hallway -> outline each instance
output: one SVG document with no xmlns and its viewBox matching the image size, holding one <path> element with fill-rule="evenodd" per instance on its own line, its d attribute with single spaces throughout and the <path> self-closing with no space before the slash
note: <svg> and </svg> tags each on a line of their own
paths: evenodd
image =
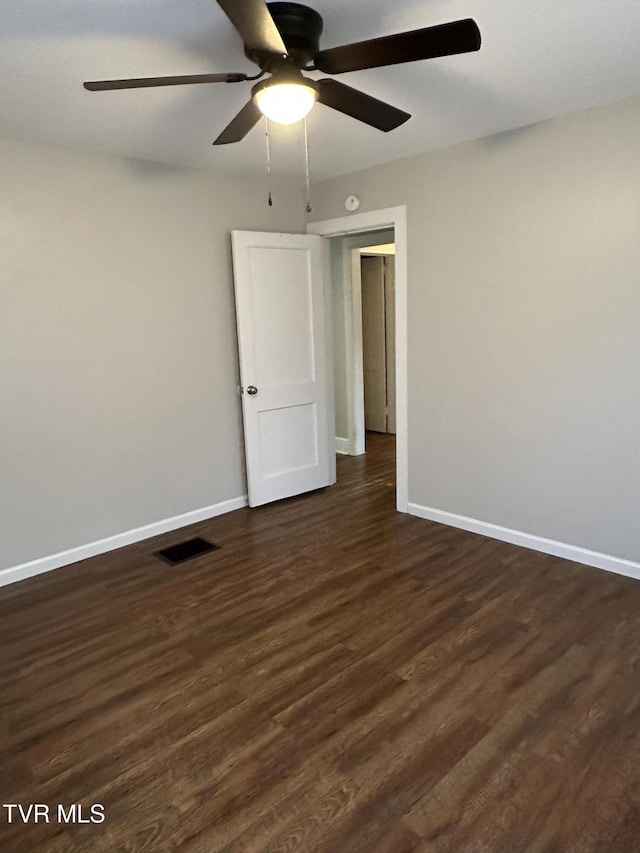
<svg viewBox="0 0 640 853">
<path fill-rule="evenodd" d="M 102 825 L 21 824 L 0 819 L 1 853 L 107 853 L 133 851 L 197 853 L 512 853 L 528 850 L 570 853 L 635 852 L 640 828 L 639 582 L 394 512 L 394 437 L 370 434 L 365 457 L 339 457 L 337 486 L 253 510 L 245 509 L 0 589 L 0 773 L 3 803 L 103 804 L 106 818 Z M 216 542 L 222 548 L 174 568 L 159 561 L 153 552 L 197 534 Z"/>
</svg>

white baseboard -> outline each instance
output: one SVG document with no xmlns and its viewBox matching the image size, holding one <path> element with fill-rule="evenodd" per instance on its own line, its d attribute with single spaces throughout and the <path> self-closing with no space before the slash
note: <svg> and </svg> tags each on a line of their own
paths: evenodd
<svg viewBox="0 0 640 853">
<path fill-rule="evenodd" d="M 19 565 L 0 570 L 0 587 L 92 557 L 131 544 L 245 507 L 248 501 L 247 496 L 243 496 L 206 507 L 188 512 L 99 540 Z"/>
<path fill-rule="evenodd" d="M 336 453 L 344 455 L 350 455 L 350 444 L 348 439 L 340 437 L 335 437 L 335 449 Z"/>
<path fill-rule="evenodd" d="M 467 517 L 409 502 L 408 513 L 422 518 L 482 535 L 593 567 L 640 580 L 640 563 L 619 558 L 571 545 L 525 533 Z"/>
</svg>

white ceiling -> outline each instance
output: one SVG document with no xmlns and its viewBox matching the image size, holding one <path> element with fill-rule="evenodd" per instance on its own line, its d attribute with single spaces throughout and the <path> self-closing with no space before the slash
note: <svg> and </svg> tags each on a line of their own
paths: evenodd
<svg viewBox="0 0 640 853">
<path fill-rule="evenodd" d="M 467 17 L 475 17 L 483 34 L 483 46 L 479 53 L 341 75 L 338 79 L 411 112 L 414 118 L 394 132 L 383 134 L 318 104 L 309 119 L 312 176 L 321 178 L 534 123 L 544 119 L 640 93 L 640 2 L 634 0 L 389 0 L 307 0 L 324 16 L 323 48 Z M 229 171 L 264 170 L 264 136 L 257 127 L 242 143 L 213 148 L 211 142 L 247 99 L 251 83 L 92 93 L 82 89 L 83 80 L 225 71 L 256 71 L 244 57 L 240 39 L 214 0 L 1 0 L 0 27 L 0 135 L 87 150 L 109 152 L 174 164 L 185 164 Z M 293 177 L 303 173 L 303 152 L 299 127 L 275 130 L 272 144 L 274 173 Z"/>
</svg>

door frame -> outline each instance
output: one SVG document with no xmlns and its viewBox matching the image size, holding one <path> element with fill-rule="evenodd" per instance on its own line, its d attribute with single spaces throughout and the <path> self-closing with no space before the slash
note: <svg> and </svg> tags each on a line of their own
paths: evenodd
<svg viewBox="0 0 640 853">
<path fill-rule="evenodd" d="M 395 347 L 396 355 L 396 507 L 398 511 L 406 513 L 408 509 L 408 411 L 407 378 L 407 222 L 406 204 L 396 207 L 388 208 L 331 219 L 307 223 L 307 233 L 328 237 L 348 236 L 363 232 L 393 228 L 396 249 L 395 262 L 395 303 L 396 325 Z"/>
</svg>

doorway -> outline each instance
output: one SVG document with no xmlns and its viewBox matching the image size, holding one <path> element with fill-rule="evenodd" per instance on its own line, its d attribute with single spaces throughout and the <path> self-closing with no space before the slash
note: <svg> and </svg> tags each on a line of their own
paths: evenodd
<svg viewBox="0 0 640 853">
<path fill-rule="evenodd" d="M 366 435 L 371 432 L 395 435 L 396 429 L 395 396 L 395 243 L 378 246 L 369 246 L 360 250 L 360 267 L 362 315 L 362 348 L 364 404 L 364 427 Z"/>
<path fill-rule="evenodd" d="M 364 372 L 362 282 L 362 250 L 373 245 L 392 244 L 394 240 L 393 228 L 375 232 L 368 231 L 353 235 L 345 235 L 329 238 L 331 263 L 330 276 L 332 342 L 336 433 L 336 453 L 357 456 L 365 453 L 365 399 L 363 379 Z"/>
<path fill-rule="evenodd" d="M 393 229 L 329 238 L 332 266 L 331 274 L 334 380 L 336 428 L 336 453 L 342 457 L 337 464 L 337 479 L 350 476 L 353 465 L 345 463 L 347 457 L 361 457 L 363 472 L 375 469 L 393 488 L 395 484 L 395 434 L 396 430 L 395 389 L 395 239 Z M 380 465 L 384 457 L 386 465 Z"/>
<path fill-rule="evenodd" d="M 396 509 L 406 513 L 408 500 L 407 429 L 406 283 L 407 273 L 406 242 L 406 210 L 405 206 L 308 224 L 307 232 L 329 237 L 331 265 L 334 363 L 336 394 L 336 449 L 338 453 L 357 456 L 366 452 L 366 425 L 364 337 L 363 331 L 362 270 L 363 257 L 378 257 L 378 261 L 366 265 L 383 273 L 377 287 L 377 295 L 365 294 L 365 312 L 373 315 L 378 330 L 375 348 L 370 338 L 367 344 L 367 371 L 371 371 L 370 354 L 380 370 L 384 358 L 384 374 L 383 391 L 369 392 L 369 426 L 373 427 L 372 405 L 377 407 L 377 424 L 380 428 L 384 417 L 385 434 L 396 431 Z M 394 258 L 388 264 L 387 283 L 384 278 L 385 256 Z M 386 404 L 380 414 L 380 396 L 383 392 Z M 392 317 L 386 310 L 389 300 L 393 305 Z M 381 341 L 386 350 L 382 357 L 380 346 Z M 377 394 L 377 402 L 373 405 L 372 394 Z M 392 272 L 394 287 L 388 282 Z M 382 433 L 381 429 L 370 434 L 376 436 Z M 388 382 L 390 372 L 395 382 Z M 386 327 L 381 331 L 382 321 Z"/>
</svg>

